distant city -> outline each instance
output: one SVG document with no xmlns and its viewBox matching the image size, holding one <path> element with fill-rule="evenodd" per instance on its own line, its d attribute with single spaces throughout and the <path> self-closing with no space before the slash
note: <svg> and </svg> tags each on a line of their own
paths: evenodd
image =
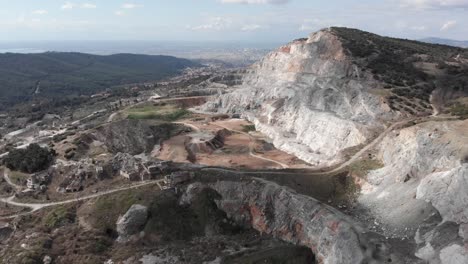
<svg viewBox="0 0 468 264">
<path fill-rule="evenodd" d="M 103 55 L 122 53 L 128 53 L 154 55 L 167 55 L 191 59 L 218 60 L 242 66 L 253 62 L 264 56 L 265 54 L 284 43 L 255 43 L 241 42 L 237 43 L 225 42 L 189 42 L 163 41 L 159 42 L 153 41 L 55 41 L 32 42 L 4 42 L 0 43 L 0 53 L 39 53 L 51 51 L 60 52 L 78 52 Z"/>
</svg>

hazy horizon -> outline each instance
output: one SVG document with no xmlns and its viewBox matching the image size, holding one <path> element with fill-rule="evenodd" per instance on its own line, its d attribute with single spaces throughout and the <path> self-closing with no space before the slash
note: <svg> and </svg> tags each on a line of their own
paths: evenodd
<svg viewBox="0 0 468 264">
<path fill-rule="evenodd" d="M 142 40 L 48 40 L 35 40 L 29 41 L 25 40 L 19 41 L 12 40 L 10 41 L 0 41 L 0 53 L 22 53 L 27 54 L 32 53 L 55 52 L 77 52 L 101 55 L 108 55 L 120 53 L 127 53 L 153 55 L 166 55 L 179 56 L 185 53 L 186 57 L 194 57 L 192 53 L 197 52 L 222 52 L 240 50 L 272 50 L 288 42 L 266 42 L 244 41 L 192 41 L 188 40 L 184 41 L 176 41 L 166 40 L 162 41 Z M 456 42 L 468 42 L 465 40 L 461 40 L 441 38 L 430 36 L 413 40 L 423 41 L 432 39 L 439 40 L 448 40 Z"/>
<path fill-rule="evenodd" d="M 123 1 L 88 1 L 80 0 L 74 1 L 46 0 L 42 1 L 20 0 L 13 2 L 4 2 L 0 15 L 0 38 L 2 42 L 21 41 L 71 41 L 75 40 L 104 41 L 136 41 L 140 40 L 159 41 L 213 41 L 283 43 L 329 26 L 343 26 L 360 29 L 382 35 L 401 38 L 416 39 L 431 37 L 465 40 L 468 35 L 467 17 L 468 0 L 385 0 L 376 2 L 368 0 L 356 1 L 333 0 L 312 2 L 308 0 L 205 0 L 193 1 L 181 0 L 177 1 L 147 0 Z"/>
</svg>

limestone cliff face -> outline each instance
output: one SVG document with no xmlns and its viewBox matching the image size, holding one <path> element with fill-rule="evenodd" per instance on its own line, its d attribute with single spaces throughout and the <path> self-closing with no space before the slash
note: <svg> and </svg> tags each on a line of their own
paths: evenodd
<svg viewBox="0 0 468 264">
<path fill-rule="evenodd" d="M 384 164 L 383 168 L 370 172 L 358 200 L 361 205 L 369 209 L 379 222 L 385 225 L 388 231 L 394 235 L 410 239 L 414 237 L 418 245 L 415 255 L 429 263 L 466 263 L 468 259 L 468 195 L 466 191 L 468 187 L 468 165 L 467 161 L 468 147 L 468 139 L 466 135 L 468 128 L 468 120 L 456 121 L 428 122 L 393 132 L 385 137 L 379 147 L 378 158 L 382 160 Z M 440 215 L 440 219 L 435 220 L 432 226 L 427 224 L 427 220 Z M 460 259 L 460 262 L 449 262 L 450 258 Z M 456 256 L 447 254 L 451 249 Z"/>
<path fill-rule="evenodd" d="M 255 179 L 254 181 L 248 182 L 219 181 L 215 183 L 204 185 L 196 183 L 188 187 L 181 200 L 182 203 L 189 203 L 194 194 L 205 188 L 211 188 L 221 195 L 216 202 L 219 208 L 226 213 L 228 217 L 240 224 L 242 224 L 285 241 L 311 248 L 316 255 L 318 263 L 330 264 L 367 263 L 399 263 L 397 257 L 390 253 L 390 249 L 386 243 L 384 237 L 368 232 L 346 215 L 312 198 L 297 193 L 285 187 L 266 181 Z"/>
<path fill-rule="evenodd" d="M 205 111 L 231 113 L 239 113 L 256 124 L 257 129 L 273 139 L 273 143 L 279 148 L 315 165 L 322 167 L 332 165 L 341 161 L 340 152 L 347 148 L 362 144 L 368 140 L 375 131 L 383 128 L 382 120 L 391 119 L 395 115 L 379 96 L 371 90 L 381 87 L 379 83 L 353 63 L 346 55 L 338 37 L 328 30 L 324 30 L 311 35 L 308 39 L 297 40 L 271 53 L 261 61 L 253 65 L 244 77 L 243 82 L 234 92 L 220 96 L 199 109 Z"/>
</svg>

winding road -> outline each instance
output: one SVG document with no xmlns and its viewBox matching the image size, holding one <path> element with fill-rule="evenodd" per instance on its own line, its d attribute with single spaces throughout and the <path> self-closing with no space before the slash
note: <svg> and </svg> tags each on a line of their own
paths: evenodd
<svg viewBox="0 0 468 264">
<path fill-rule="evenodd" d="M 73 203 L 99 197 L 121 191 L 139 188 L 148 185 L 157 184 L 162 189 L 161 184 L 165 180 L 153 180 L 139 183 L 129 186 L 114 189 L 90 195 L 68 200 L 48 203 L 23 203 L 14 201 L 15 195 L 7 198 L 0 198 L 0 202 L 6 203 L 15 206 L 30 208 L 29 212 L 22 213 L 4 217 L 0 217 L 0 220 L 5 219 L 11 219 L 21 215 L 29 214 L 31 213 L 48 207 Z M 351 158 L 339 166 L 328 171 L 313 171 L 309 169 L 304 169 L 300 172 L 270 171 L 262 171 L 257 170 L 253 171 L 243 170 L 237 172 L 246 174 L 250 173 L 263 174 L 286 174 L 290 173 L 295 174 L 300 173 L 310 175 L 317 175 L 332 174 L 338 172 L 351 164 L 361 157 L 360 156 L 368 150 L 372 148 L 384 138 L 389 133 L 397 127 L 408 123 L 415 120 L 414 118 L 408 119 L 393 124 L 386 129 L 376 138 L 351 157 Z M 285 169 L 288 168 L 288 165 L 269 159 L 255 155 L 252 150 L 253 139 L 251 135 L 245 132 L 229 128 L 222 125 L 211 123 L 213 125 L 235 132 L 249 136 L 251 142 L 249 145 L 250 151 L 250 155 L 256 158 L 272 162 L 281 166 Z M 217 168 L 214 167 L 210 168 L 203 168 L 203 170 L 229 171 L 230 172 L 237 171 L 225 168 Z M 19 187 L 10 180 L 7 174 L 4 174 L 5 180 L 11 185 L 16 188 Z M 183 124 L 193 128 L 194 130 L 199 131 L 200 129 L 194 125 L 182 122 L 178 122 L 179 124 Z"/>
<path fill-rule="evenodd" d="M 0 198 L 0 202 L 6 203 L 10 205 L 28 208 L 32 211 L 24 213 L 3 217 L 0 217 L 0 220 L 5 219 L 11 219 L 21 215 L 29 214 L 47 207 L 68 204 L 77 202 L 87 200 L 98 197 L 111 194 L 117 192 L 133 189 L 139 188 L 145 186 L 156 184 L 161 187 L 161 183 L 165 180 L 154 180 L 150 181 L 143 182 L 129 186 L 119 188 L 98 193 L 90 195 L 72 199 L 62 201 L 47 203 L 26 203 L 18 202 L 14 201 L 15 196 L 14 195 L 10 197 L 6 198 Z"/>
<path fill-rule="evenodd" d="M 193 124 L 184 122 L 172 122 L 175 124 L 180 124 L 191 128 L 196 132 L 200 132 L 201 130 L 200 128 Z"/>
<path fill-rule="evenodd" d="M 274 163 L 279 165 L 283 168 L 289 168 L 289 166 L 283 163 L 257 155 L 253 152 L 253 148 L 252 145 L 254 142 L 252 136 L 245 132 L 237 130 L 231 129 L 222 125 L 216 124 L 210 122 L 210 124 L 230 131 L 240 133 L 248 136 L 250 141 L 249 146 L 249 155 L 255 158 L 263 160 Z M 201 130 L 200 128 L 193 124 L 185 122 L 172 122 L 176 124 L 180 124 L 191 128 L 196 132 L 200 132 Z"/>
<path fill-rule="evenodd" d="M 9 170 L 5 169 L 3 171 L 3 176 L 5 180 L 9 185 L 13 187 L 17 190 L 22 190 L 23 188 L 23 187 L 18 185 L 13 182 L 9 176 L 8 171 Z"/>
<path fill-rule="evenodd" d="M 406 124 L 415 120 L 417 118 L 410 118 L 412 119 L 407 119 L 394 123 L 383 131 L 381 134 L 365 146 L 346 161 L 338 166 L 327 171 L 318 171 L 315 169 L 300 169 L 300 172 L 296 171 L 287 171 L 257 170 L 242 170 L 242 171 L 226 168 L 218 168 L 214 167 L 202 168 L 202 170 L 209 170 L 229 172 L 237 172 L 247 174 L 251 173 L 254 174 L 278 174 L 282 175 L 287 174 L 304 174 L 312 176 L 317 175 L 322 175 L 333 174 L 339 172 L 347 167 L 357 160 L 367 151 L 372 148 L 382 140 L 389 133 L 399 126 Z M 217 125 L 218 126 L 225 128 L 229 130 L 245 134 L 245 132 L 234 130 L 228 128 L 223 126 Z"/>
<path fill-rule="evenodd" d="M 253 137 L 248 133 L 246 133 L 246 132 L 233 129 L 227 127 L 219 124 L 209 123 L 211 124 L 225 129 L 230 131 L 242 134 L 248 136 L 250 141 L 249 146 L 249 155 L 255 158 L 270 162 L 280 165 L 283 169 L 289 168 L 290 167 L 286 164 L 282 163 L 278 161 L 256 155 L 253 151 L 253 147 L 254 141 Z"/>
<path fill-rule="evenodd" d="M 350 165 L 358 159 L 367 151 L 372 148 L 383 139 L 386 135 L 392 131 L 397 127 L 406 124 L 415 120 L 415 118 L 409 118 L 411 119 L 406 119 L 402 121 L 394 123 L 385 130 L 376 138 L 351 157 L 350 159 L 334 169 L 331 170 L 324 173 L 330 174 L 338 172 L 346 167 Z M 317 174 L 321 174 L 318 171 Z"/>
</svg>

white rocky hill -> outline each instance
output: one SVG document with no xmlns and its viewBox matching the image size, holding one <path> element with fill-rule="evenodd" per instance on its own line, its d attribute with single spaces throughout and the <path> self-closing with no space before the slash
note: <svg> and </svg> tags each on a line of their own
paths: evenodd
<svg viewBox="0 0 468 264">
<path fill-rule="evenodd" d="M 358 205 L 368 209 L 381 227 L 384 235 L 414 240 L 416 244 L 415 255 L 429 263 L 468 263 L 468 251 L 466 245 L 468 241 L 468 136 L 468 120 L 464 121 L 453 121 L 429 122 L 395 131 L 387 136 L 379 146 L 378 157 L 385 163 L 383 168 L 369 172 L 358 199 Z"/>
<path fill-rule="evenodd" d="M 258 63 L 253 66 L 245 77 L 243 85 L 233 93 L 224 95 L 205 105 L 202 110 L 232 113 L 240 113 L 246 118 L 255 123 L 257 129 L 269 136 L 277 147 L 317 166 L 330 166 L 341 161 L 340 152 L 345 149 L 362 144 L 373 137 L 374 132 L 384 128 L 384 121 L 394 119 L 398 114 L 391 111 L 390 107 L 371 91 L 379 85 L 371 76 L 354 65 L 347 56 L 337 36 L 327 31 L 322 31 L 311 35 L 308 39 L 297 40 L 271 53 Z"/>
<path fill-rule="evenodd" d="M 468 51 L 465 49 L 383 37 L 353 29 L 339 28 L 330 28 L 311 34 L 308 38 L 296 40 L 271 53 L 250 68 L 240 85 L 232 93 L 222 94 L 196 110 L 207 112 L 236 113 L 253 122 L 257 129 L 271 138 L 275 146 L 300 158 L 319 168 L 335 166 L 345 161 L 345 155 L 362 148 L 379 135 L 383 138 L 370 150 L 383 167 L 372 171 L 358 180 L 361 189 L 357 199 L 357 208 L 369 213 L 360 220 L 371 220 L 371 227 L 391 240 L 401 241 L 400 254 L 418 257 L 422 263 L 468 263 L 468 198 L 467 194 L 468 186 L 468 121 L 430 117 L 439 114 L 451 114 L 465 119 L 468 107 L 465 100 L 468 95 Z M 385 129 L 403 120 L 415 120 L 422 116 L 426 117 L 418 124 L 413 124 L 382 134 Z"/>
<path fill-rule="evenodd" d="M 433 106 L 440 110 L 451 99 L 468 94 L 467 64 L 468 50 L 396 39 L 387 38 L 356 30 L 343 28 L 330 28 L 311 34 L 308 38 L 296 40 L 267 55 L 264 59 L 252 66 L 244 77 L 243 82 L 234 92 L 222 95 L 197 110 L 201 111 L 231 113 L 237 113 L 255 123 L 257 129 L 271 138 L 275 146 L 300 158 L 318 167 L 328 167 L 343 161 L 342 154 L 345 149 L 365 144 L 396 119 L 431 114 Z"/>
</svg>

